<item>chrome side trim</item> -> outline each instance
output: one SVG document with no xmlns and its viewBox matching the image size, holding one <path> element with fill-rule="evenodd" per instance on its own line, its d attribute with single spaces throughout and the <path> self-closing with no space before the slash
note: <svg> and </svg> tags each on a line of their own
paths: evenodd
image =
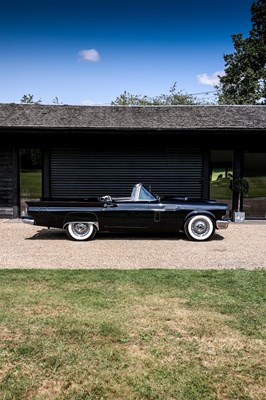
<svg viewBox="0 0 266 400">
<path fill-rule="evenodd" d="M 30 218 L 25 217 L 27 218 L 22 218 L 22 220 L 24 223 L 34 225 L 35 221 L 34 219 Z"/>
<path fill-rule="evenodd" d="M 225 220 L 217 220 L 216 222 L 216 226 L 218 230 L 221 229 L 227 229 L 229 225 L 229 222 L 231 221 Z"/>
</svg>

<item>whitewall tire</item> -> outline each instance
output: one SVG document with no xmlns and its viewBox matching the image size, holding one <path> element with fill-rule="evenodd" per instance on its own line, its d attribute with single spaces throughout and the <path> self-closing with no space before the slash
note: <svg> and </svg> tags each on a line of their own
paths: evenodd
<svg viewBox="0 0 266 400">
<path fill-rule="evenodd" d="M 67 234 L 70 239 L 75 240 L 81 241 L 92 240 L 94 237 L 97 231 L 96 227 L 94 224 L 87 222 L 73 222 L 68 224 L 67 223 L 66 230 Z"/>
<path fill-rule="evenodd" d="M 204 241 L 210 239 L 213 235 L 215 231 L 215 228 L 213 220 L 208 216 L 204 215 L 194 215 L 194 216 L 190 218 L 185 222 L 184 229 L 186 235 L 189 240 L 200 241 Z"/>
</svg>

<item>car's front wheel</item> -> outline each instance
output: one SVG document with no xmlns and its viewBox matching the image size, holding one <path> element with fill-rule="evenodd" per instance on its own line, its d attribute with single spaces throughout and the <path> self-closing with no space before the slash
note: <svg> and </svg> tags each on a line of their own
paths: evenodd
<svg viewBox="0 0 266 400">
<path fill-rule="evenodd" d="M 88 240 L 92 240 L 95 235 L 97 231 L 97 230 L 94 224 L 87 222 L 74 222 L 67 224 L 66 229 L 67 234 L 70 239 L 74 240 L 83 241 Z"/>
<path fill-rule="evenodd" d="M 209 217 L 205 215 L 195 215 L 190 218 L 185 222 L 184 229 L 186 235 L 189 240 L 203 241 L 206 240 L 210 239 L 213 235 L 215 230 L 215 228 L 213 220 Z"/>
</svg>

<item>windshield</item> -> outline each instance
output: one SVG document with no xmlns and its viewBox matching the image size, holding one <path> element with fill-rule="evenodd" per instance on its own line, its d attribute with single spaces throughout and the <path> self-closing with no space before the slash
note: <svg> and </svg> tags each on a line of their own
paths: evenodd
<svg viewBox="0 0 266 400">
<path fill-rule="evenodd" d="M 157 199 L 143 186 L 141 186 L 141 189 L 139 195 L 139 200 L 146 200 L 150 201 L 155 200 Z"/>
<path fill-rule="evenodd" d="M 155 201 L 156 199 L 156 198 L 146 187 L 141 184 L 136 184 L 138 185 L 135 185 L 132 191 L 131 198 L 134 201 Z"/>
</svg>

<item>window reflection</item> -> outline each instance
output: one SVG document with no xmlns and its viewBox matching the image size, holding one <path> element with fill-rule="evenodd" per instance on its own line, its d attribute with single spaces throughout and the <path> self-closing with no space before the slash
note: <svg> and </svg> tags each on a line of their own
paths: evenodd
<svg viewBox="0 0 266 400">
<path fill-rule="evenodd" d="M 232 167 L 233 152 L 228 150 L 216 150 L 211 152 L 210 191 L 210 198 L 229 205 L 229 209 L 233 208 L 232 207 L 232 196 L 231 183 L 233 176 L 233 165 Z"/>
<path fill-rule="evenodd" d="M 25 201 L 42 197 L 42 155 L 40 149 L 26 149 L 20 149 L 20 214 L 24 215 L 26 208 Z"/>
<path fill-rule="evenodd" d="M 249 189 L 248 194 L 244 195 L 243 204 L 243 208 L 246 214 L 246 217 L 257 218 L 262 219 L 266 218 L 266 153 L 245 153 L 244 158 L 244 174 L 245 178 L 249 181 Z"/>
</svg>

